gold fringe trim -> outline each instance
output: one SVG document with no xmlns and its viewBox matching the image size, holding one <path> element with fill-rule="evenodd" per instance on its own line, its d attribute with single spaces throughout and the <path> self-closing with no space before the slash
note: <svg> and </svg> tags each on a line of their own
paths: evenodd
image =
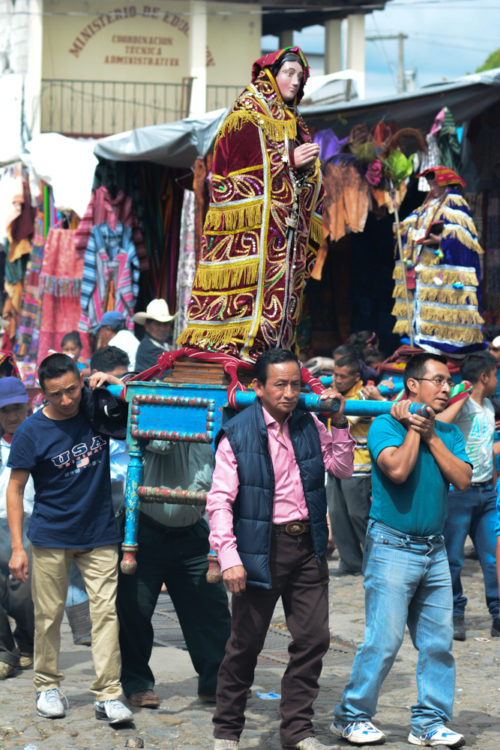
<svg viewBox="0 0 500 750">
<path fill-rule="evenodd" d="M 207 213 L 204 226 L 204 231 L 225 232 L 235 232 L 260 227 L 262 223 L 263 205 L 262 199 L 257 202 L 231 207 L 226 206 L 222 204 L 218 206 L 211 205 Z"/>
<path fill-rule="evenodd" d="M 434 279 L 437 273 L 439 273 L 444 285 L 451 285 L 456 282 L 460 282 L 465 286 L 478 286 L 478 279 L 475 271 L 468 271 L 462 270 L 458 271 L 446 269 L 442 267 L 437 268 L 433 267 L 424 267 L 418 273 L 420 281 L 426 284 L 435 284 Z M 397 263 L 394 268 L 393 273 L 393 280 L 402 281 L 403 277 L 403 264 Z"/>
<path fill-rule="evenodd" d="M 443 239 L 454 238 L 470 250 L 479 254 L 483 254 L 483 250 L 476 239 L 467 232 L 462 229 L 458 224 L 451 225 L 449 224 L 445 224 L 442 234 Z"/>
<path fill-rule="evenodd" d="M 449 204 L 445 204 L 441 211 L 441 217 L 444 217 L 445 221 L 454 224 L 459 225 L 469 231 L 472 236 L 476 236 L 476 228 L 472 219 L 466 212 L 459 207 L 453 206 Z M 466 206 L 465 201 L 463 201 L 464 209 Z M 436 220 L 441 222 L 441 218 Z"/>
<path fill-rule="evenodd" d="M 323 226 L 322 219 L 312 215 L 311 221 L 310 228 L 309 240 L 319 245 L 323 242 Z"/>
<path fill-rule="evenodd" d="M 477 293 L 462 290 L 448 289 L 443 289 L 439 287 L 425 288 L 420 287 L 420 301 L 433 302 L 437 302 L 442 304 L 457 305 L 472 305 L 477 306 L 478 304 Z"/>
<path fill-rule="evenodd" d="M 422 302 L 437 302 L 441 304 L 458 305 L 478 305 L 477 293 L 469 291 L 450 289 L 444 289 L 435 285 L 434 287 L 421 287 L 419 297 Z M 392 296 L 394 298 L 404 299 L 404 286 L 401 284 L 396 284 L 393 289 Z"/>
<path fill-rule="evenodd" d="M 393 333 L 399 335 L 406 334 L 409 332 L 408 321 L 405 319 L 399 319 L 401 320 L 397 320 L 393 328 Z"/>
<path fill-rule="evenodd" d="M 422 305 L 420 309 L 420 316 L 422 323 L 426 321 L 430 322 L 449 323 L 465 325 L 480 325 L 485 322 L 477 310 L 465 310 L 455 309 L 451 307 L 436 307 L 432 305 Z"/>
<path fill-rule="evenodd" d="M 210 326 L 210 323 L 203 321 L 198 325 L 189 322 L 187 327 L 180 335 L 177 340 L 177 345 L 196 345 L 202 348 L 213 349 L 217 349 L 224 345 L 235 343 L 243 343 L 248 337 L 249 332 L 252 325 L 252 321 L 241 323 L 228 323 L 224 325 L 216 325 Z"/>
<path fill-rule="evenodd" d="M 422 322 L 421 327 L 421 334 L 425 336 L 453 341 L 462 344 L 467 344 L 482 343 L 484 339 L 481 329 L 476 329 L 464 327 L 453 327 L 442 325 L 438 323 Z"/>
<path fill-rule="evenodd" d="M 195 281 L 193 285 L 193 293 L 198 289 L 207 291 L 213 289 L 218 290 L 236 288 L 238 289 L 244 286 L 249 286 L 257 284 L 259 269 L 259 258 L 248 259 L 248 258 L 239 263 L 223 264 L 219 265 L 215 264 L 199 265 L 196 274 Z"/>
<path fill-rule="evenodd" d="M 407 318 L 407 313 L 406 302 L 403 300 L 397 300 L 395 303 L 391 312 L 392 315 L 399 318 Z M 413 301 L 410 300 L 409 303 L 410 315 L 413 316 Z"/>
<path fill-rule="evenodd" d="M 231 132 L 242 129 L 245 124 L 249 122 L 261 128 L 267 137 L 275 142 L 284 142 L 286 135 L 290 141 L 296 140 L 297 132 L 297 123 L 295 117 L 291 117 L 285 120 L 278 120 L 253 110 L 238 110 L 229 114 L 223 123 L 217 136 L 216 145 L 219 139 Z"/>
</svg>

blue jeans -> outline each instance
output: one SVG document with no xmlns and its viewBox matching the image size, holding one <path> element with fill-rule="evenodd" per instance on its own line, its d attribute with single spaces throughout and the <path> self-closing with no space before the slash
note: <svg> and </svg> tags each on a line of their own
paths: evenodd
<svg viewBox="0 0 500 750">
<path fill-rule="evenodd" d="M 453 616 L 464 615 L 467 599 L 462 592 L 461 573 L 464 557 L 464 547 L 466 538 L 469 534 L 476 549 L 483 573 L 486 601 L 491 617 L 498 617 L 499 609 L 499 596 L 495 557 L 496 553 L 496 507 L 497 491 L 491 487 L 471 487 L 463 493 L 452 489 L 449 494 L 447 519 L 444 532 L 453 589 Z"/>
<path fill-rule="evenodd" d="M 365 640 L 356 653 L 349 682 L 345 689 L 341 702 L 334 710 L 335 719 L 342 721 L 370 720 L 376 712 L 378 697 L 382 684 L 393 664 L 402 642 L 407 623 L 414 646 L 419 652 L 416 672 L 418 695 L 417 703 L 411 707 L 411 725 L 413 733 L 418 735 L 431 731 L 451 719 L 455 684 L 455 663 L 452 654 L 452 593 L 449 569 L 443 536 L 413 537 L 370 519 L 367 532 L 364 563 L 365 613 L 366 621 Z"/>
</svg>

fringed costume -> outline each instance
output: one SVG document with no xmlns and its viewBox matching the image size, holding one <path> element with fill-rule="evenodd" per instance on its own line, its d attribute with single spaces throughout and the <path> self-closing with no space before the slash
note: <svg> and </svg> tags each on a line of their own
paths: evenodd
<svg viewBox="0 0 500 750">
<path fill-rule="evenodd" d="M 216 142 L 210 191 L 210 206 L 206 217 L 200 257 L 189 306 L 187 327 L 180 335 L 177 343 L 205 350 L 223 351 L 253 362 L 263 350 L 274 347 L 294 348 L 297 325 L 300 321 L 304 286 L 311 273 L 322 236 L 321 206 L 323 192 L 319 160 L 312 169 L 299 170 L 292 167 L 294 146 L 311 140 L 308 130 L 293 106 L 285 105 L 269 66 L 278 61 L 284 50 L 256 61 L 253 68 L 253 82 L 239 96 L 219 131 Z M 303 93 L 303 83 L 293 104 L 297 104 Z M 287 48 L 302 56 L 299 48 Z M 304 83 L 308 72 L 307 64 L 304 70 Z"/>
<path fill-rule="evenodd" d="M 466 353 L 484 347 L 481 325 L 484 321 L 478 311 L 478 298 L 480 278 L 480 256 L 483 252 L 478 242 L 477 234 L 468 204 L 461 194 L 462 180 L 452 170 L 442 167 L 435 167 L 423 173 L 434 172 L 438 186 L 445 186 L 445 190 L 439 197 L 430 197 L 401 223 L 401 234 L 404 260 L 396 263 L 393 276 L 395 283 L 393 293 L 395 302 L 392 313 L 396 318 L 394 333 L 405 336 L 409 333 L 403 275 L 407 283 L 412 328 L 415 344 L 425 349 L 452 354 Z M 432 234 L 439 236 L 439 241 L 432 245 L 421 244 Z"/>
</svg>

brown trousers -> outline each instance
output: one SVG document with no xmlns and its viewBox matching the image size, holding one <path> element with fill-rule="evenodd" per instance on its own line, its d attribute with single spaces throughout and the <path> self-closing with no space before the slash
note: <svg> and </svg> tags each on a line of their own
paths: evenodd
<svg viewBox="0 0 500 750">
<path fill-rule="evenodd" d="M 290 659 L 281 683 L 281 741 L 284 746 L 293 745 L 302 739 L 315 735 L 312 724 L 313 710 L 312 706 L 319 689 L 318 681 L 322 666 L 322 660 L 329 646 L 330 636 L 328 618 L 328 569 L 325 557 L 319 566 L 314 556 L 310 533 L 294 537 L 274 527 L 273 531 L 270 560 L 272 586 L 271 590 L 249 585 L 246 590 L 232 599 L 232 631 L 226 646 L 226 653 L 218 674 L 216 711 L 213 717 L 215 738 L 238 740 L 243 730 L 245 719 L 244 714 L 248 688 L 252 685 L 257 658 L 264 645 L 265 638 L 278 598 L 282 598 L 286 622 L 292 638 L 289 650 Z"/>
</svg>

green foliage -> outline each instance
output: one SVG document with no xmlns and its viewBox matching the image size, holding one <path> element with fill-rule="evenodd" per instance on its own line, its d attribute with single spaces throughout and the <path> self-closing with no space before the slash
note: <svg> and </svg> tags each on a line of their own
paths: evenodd
<svg viewBox="0 0 500 750">
<path fill-rule="evenodd" d="M 382 160 L 384 168 L 385 175 L 389 178 L 396 189 L 399 188 L 403 181 L 413 173 L 413 154 L 408 157 L 398 149 L 395 149 L 386 159 Z"/>
<path fill-rule="evenodd" d="M 477 68 L 476 72 L 481 72 L 495 68 L 500 67 L 500 48 L 495 51 L 491 53 L 483 64 L 483 65 Z"/>
</svg>

